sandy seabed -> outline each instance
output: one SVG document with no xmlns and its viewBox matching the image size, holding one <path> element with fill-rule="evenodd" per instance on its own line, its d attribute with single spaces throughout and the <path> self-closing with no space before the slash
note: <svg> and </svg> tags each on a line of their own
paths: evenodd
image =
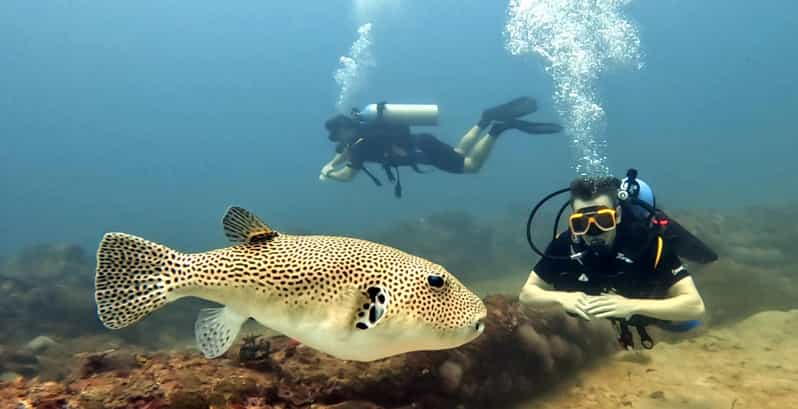
<svg viewBox="0 0 798 409">
<path fill-rule="evenodd" d="M 711 330 L 696 338 L 672 344 L 660 342 L 652 351 L 619 353 L 604 364 L 582 371 L 570 382 L 563 384 L 545 396 L 518 406 L 513 409 L 618 408 L 656 409 L 684 408 L 693 409 L 785 409 L 798 407 L 798 309 L 786 312 L 772 311 L 759 313 L 741 322 L 726 328 Z"/>
</svg>

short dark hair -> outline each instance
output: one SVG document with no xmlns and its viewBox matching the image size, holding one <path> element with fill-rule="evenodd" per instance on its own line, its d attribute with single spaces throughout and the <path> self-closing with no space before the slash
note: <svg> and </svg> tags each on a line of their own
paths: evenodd
<svg viewBox="0 0 798 409">
<path fill-rule="evenodd" d="M 621 185 L 621 181 L 618 178 L 610 176 L 580 176 L 572 181 L 570 185 L 571 200 L 570 200 L 572 207 L 574 199 L 586 200 L 592 200 L 600 196 L 604 195 L 608 195 L 615 207 L 618 201 L 617 192 Z"/>
<path fill-rule="evenodd" d="M 345 115 L 339 114 L 327 120 L 324 125 L 327 130 L 332 133 L 342 128 L 358 128 L 358 122 L 354 119 L 350 117 Z"/>
</svg>

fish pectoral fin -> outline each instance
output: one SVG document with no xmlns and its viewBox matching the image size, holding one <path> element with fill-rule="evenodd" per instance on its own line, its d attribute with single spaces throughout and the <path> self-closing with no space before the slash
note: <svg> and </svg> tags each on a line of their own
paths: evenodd
<svg viewBox="0 0 798 409">
<path fill-rule="evenodd" d="M 236 206 L 232 206 L 228 208 L 222 221 L 225 234 L 227 238 L 233 242 L 254 242 L 268 240 L 276 236 L 277 232 L 274 231 L 254 214 L 247 210 Z"/>
<path fill-rule="evenodd" d="M 238 314 L 228 307 L 220 308 L 206 308 L 201 310 L 195 324 L 195 336 L 198 347 L 207 358 L 215 358 L 221 356 L 231 347 L 235 340 L 242 325 L 249 318 Z"/>
<path fill-rule="evenodd" d="M 386 288 L 378 286 L 373 286 L 368 288 L 365 295 L 369 301 L 358 306 L 358 310 L 356 314 L 355 326 L 357 329 L 366 330 L 374 327 L 380 322 L 387 312 L 390 301 L 390 297 Z"/>
</svg>

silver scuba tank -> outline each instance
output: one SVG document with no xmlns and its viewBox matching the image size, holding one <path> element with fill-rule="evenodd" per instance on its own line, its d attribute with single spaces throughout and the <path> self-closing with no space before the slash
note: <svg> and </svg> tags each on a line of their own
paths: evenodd
<svg viewBox="0 0 798 409">
<path fill-rule="evenodd" d="M 434 104 L 383 104 L 384 109 L 380 112 L 380 104 L 369 104 L 357 113 L 360 119 L 366 122 L 372 122 L 380 119 L 386 123 L 395 125 L 418 126 L 434 126 L 438 124 L 438 106 Z"/>
</svg>

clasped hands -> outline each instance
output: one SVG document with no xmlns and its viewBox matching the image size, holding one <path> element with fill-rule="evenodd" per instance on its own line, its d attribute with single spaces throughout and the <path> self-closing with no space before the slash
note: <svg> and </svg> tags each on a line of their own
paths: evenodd
<svg viewBox="0 0 798 409">
<path fill-rule="evenodd" d="M 321 171 L 319 176 L 319 180 L 324 181 L 328 179 L 328 174 L 334 170 L 334 167 L 328 164 L 323 167 Z"/>
<path fill-rule="evenodd" d="M 565 310 L 582 318 L 589 321 L 593 318 L 614 318 L 627 319 L 637 313 L 637 303 L 632 299 L 627 298 L 614 294 L 604 294 L 597 296 L 593 296 L 580 292 L 575 292 L 571 293 L 566 293 L 560 301 Z"/>
</svg>

